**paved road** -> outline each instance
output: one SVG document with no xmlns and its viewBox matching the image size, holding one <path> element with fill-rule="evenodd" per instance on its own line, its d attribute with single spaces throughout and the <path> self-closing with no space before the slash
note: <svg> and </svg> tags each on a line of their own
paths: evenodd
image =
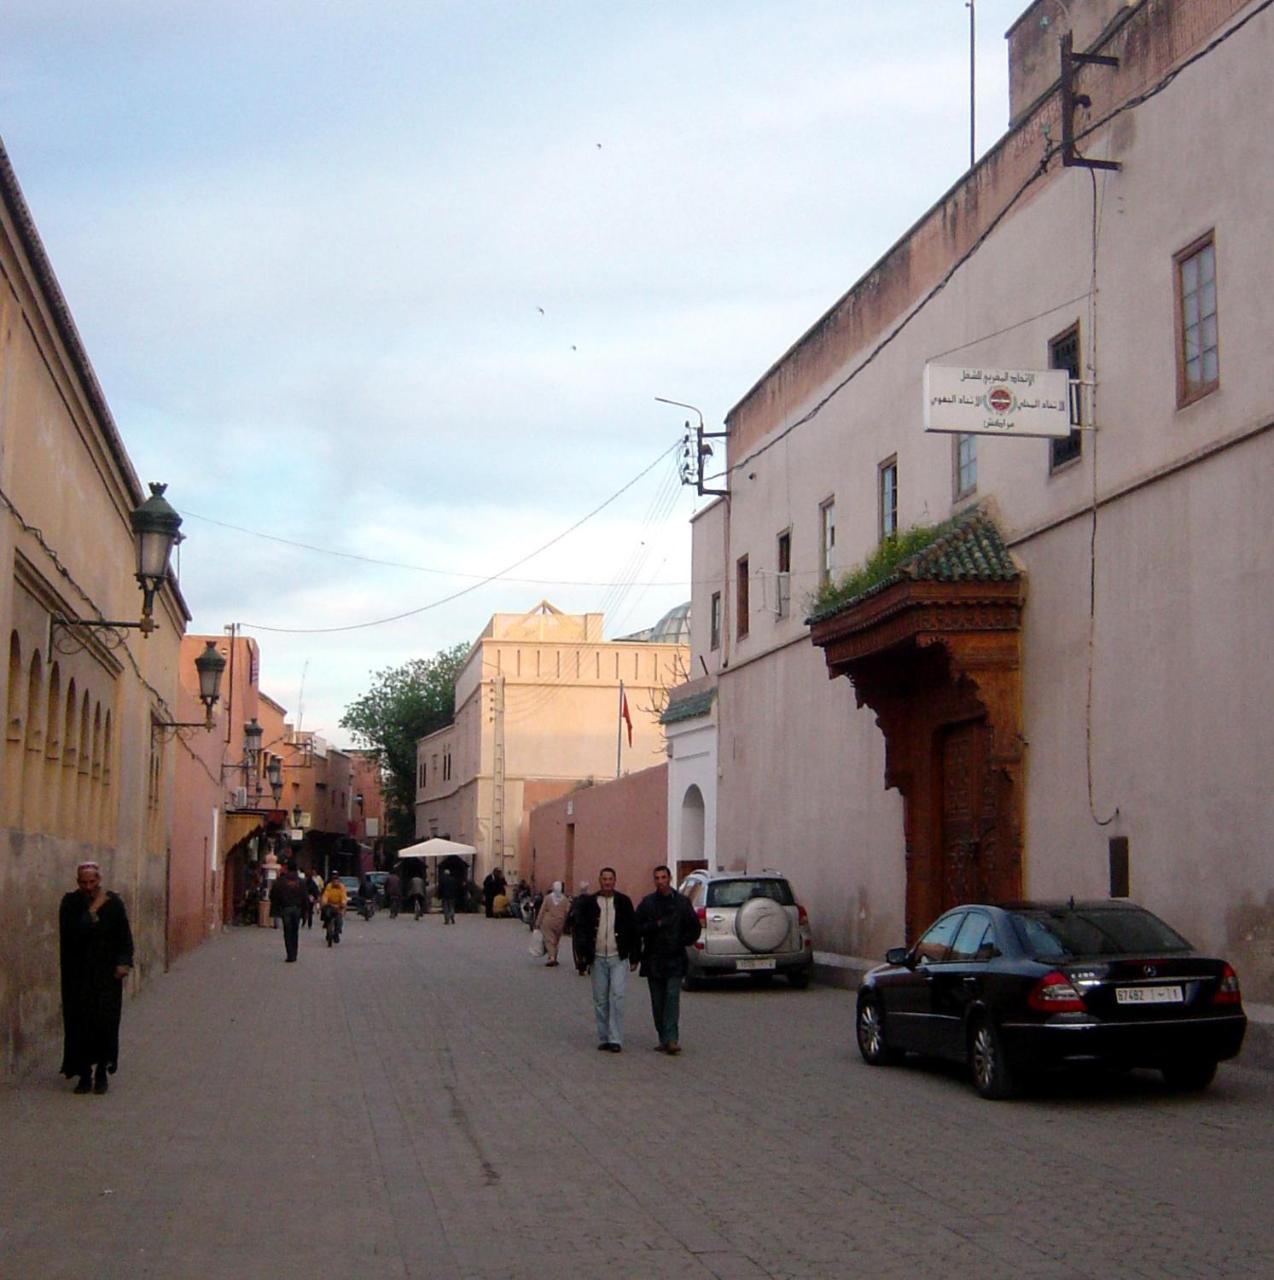
<svg viewBox="0 0 1274 1280">
<path fill-rule="evenodd" d="M 285 966 L 280 932 L 237 929 L 184 960 L 125 1009 L 122 1068 L 107 1098 L 75 1097 L 49 1067 L 0 1094 L 0 1278 L 375 1277 L 695 1278 L 810 1277 L 1149 1278 L 1274 1276 L 1269 1206 L 1274 1185 L 1274 1075 L 1230 1065 L 1202 1098 L 1172 1096 L 1153 1075 L 1054 1085 L 1028 1100 L 999 1105 L 978 1100 L 956 1073 L 916 1067 L 870 1070 L 851 1048 L 849 994 L 832 989 L 715 990 L 683 998 L 683 1056 L 655 1055 L 643 982 L 631 988 L 626 1052 L 595 1053 L 586 985 L 567 964 L 549 971 L 525 955 L 526 931 L 515 923 L 462 916 L 456 928 L 386 916 L 350 922 L 343 945 L 330 951 L 305 934 L 299 964 Z"/>
</svg>

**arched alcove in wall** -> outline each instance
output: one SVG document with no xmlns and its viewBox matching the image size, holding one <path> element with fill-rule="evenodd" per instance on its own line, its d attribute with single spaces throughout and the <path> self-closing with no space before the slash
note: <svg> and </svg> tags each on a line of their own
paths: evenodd
<svg viewBox="0 0 1274 1280">
<path fill-rule="evenodd" d="M 704 860 L 705 832 L 705 803 L 699 787 L 695 784 L 690 784 L 683 797 L 681 808 L 681 836 L 678 857 L 681 862 L 700 862 Z"/>
</svg>

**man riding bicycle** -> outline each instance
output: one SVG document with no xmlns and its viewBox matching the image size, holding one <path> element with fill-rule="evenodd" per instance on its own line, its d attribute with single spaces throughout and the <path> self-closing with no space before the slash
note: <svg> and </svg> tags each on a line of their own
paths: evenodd
<svg viewBox="0 0 1274 1280">
<path fill-rule="evenodd" d="M 334 871 L 330 877 L 320 897 L 320 910 L 321 918 L 329 931 L 329 945 L 334 942 L 339 944 L 344 915 L 348 902 L 348 892 Z"/>
</svg>

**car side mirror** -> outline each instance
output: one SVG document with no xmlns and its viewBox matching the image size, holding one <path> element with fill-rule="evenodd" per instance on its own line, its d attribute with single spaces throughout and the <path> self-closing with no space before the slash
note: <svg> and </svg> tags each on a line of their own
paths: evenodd
<svg viewBox="0 0 1274 1280">
<path fill-rule="evenodd" d="M 896 966 L 903 966 L 908 964 L 910 957 L 910 949 L 905 947 L 895 947 L 888 950 L 885 955 L 886 963 Z"/>
</svg>

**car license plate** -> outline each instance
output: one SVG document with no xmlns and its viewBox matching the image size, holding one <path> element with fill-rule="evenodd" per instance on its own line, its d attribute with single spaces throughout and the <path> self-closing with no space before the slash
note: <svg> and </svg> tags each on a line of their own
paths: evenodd
<svg viewBox="0 0 1274 1280">
<path fill-rule="evenodd" d="M 741 959 L 736 962 L 737 969 L 741 971 L 774 970 L 776 966 L 776 960 L 771 956 L 770 958 L 757 958 Z"/>
<path fill-rule="evenodd" d="M 1180 1003 L 1184 1000 L 1181 985 L 1169 986 L 1121 987 L 1116 989 L 1116 1000 L 1118 1004 L 1147 1004 Z"/>
</svg>

